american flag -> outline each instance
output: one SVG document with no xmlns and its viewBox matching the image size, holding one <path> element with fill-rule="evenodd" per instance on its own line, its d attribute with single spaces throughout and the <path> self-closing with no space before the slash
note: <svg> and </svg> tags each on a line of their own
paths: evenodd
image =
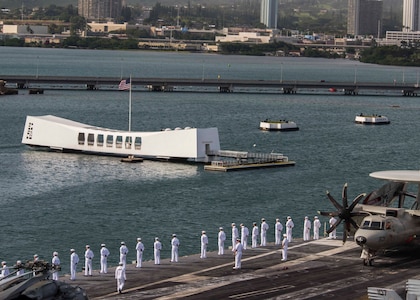
<svg viewBox="0 0 420 300">
<path fill-rule="evenodd" d="M 131 88 L 131 83 L 130 79 L 123 79 L 125 80 L 121 80 L 121 82 L 119 84 L 119 90 L 127 90 Z"/>
</svg>

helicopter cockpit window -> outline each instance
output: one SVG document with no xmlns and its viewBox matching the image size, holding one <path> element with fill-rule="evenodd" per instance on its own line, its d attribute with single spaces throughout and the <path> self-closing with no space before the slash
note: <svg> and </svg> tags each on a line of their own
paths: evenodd
<svg viewBox="0 0 420 300">
<path fill-rule="evenodd" d="M 385 228 L 384 223 L 384 222 L 377 221 L 365 220 L 362 225 L 362 229 L 373 230 L 383 230 Z"/>
<path fill-rule="evenodd" d="M 365 220 L 362 225 L 361 228 L 365 229 L 369 229 L 370 223 L 370 221 L 369 220 Z"/>
<path fill-rule="evenodd" d="M 372 223 L 371 221 L 370 229 L 376 230 L 380 230 L 384 228 L 383 223 L 384 222 L 380 222 L 374 221 Z"/>
</svg>

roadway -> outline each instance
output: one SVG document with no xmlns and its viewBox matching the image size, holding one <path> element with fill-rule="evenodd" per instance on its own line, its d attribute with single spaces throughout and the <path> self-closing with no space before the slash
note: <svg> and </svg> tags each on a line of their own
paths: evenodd
<svg viewBox="0 0 420 300">
<path fill-rule="evenodd" d="M 228 79 L 222 78 L 214 79 L 198 78 L 131 78 L 133 89 L 148 87 L 151 91 L 172 91 L 174 87 L 211 87 L 223 92 L 232 92 L 236 88 L 256 88 L 271 89 L 285 93 L 295 93 L 299 90 L 316 90 L 329 92 L 332 91 L 343 91 L 347 94 L 357 94 L 360 90 L 377 91 L 400 92 L 404 95 L 417 96 L 419 89 L 419 85 L 411 83 L 356 82 L 310 81 L 257 80 Z M 12 86 L 20 88 L 37 87 L 60 89 L 65 89 L 77 85 L 81 88 L 93 90 L 104 88 L 106 86 L 116 87 L 122 78 L 108 77 L 92 77 L 58 76 L 24 76 L 0 75 L 0 80 L 5 80 L 10 88 Z"/>
</svg>

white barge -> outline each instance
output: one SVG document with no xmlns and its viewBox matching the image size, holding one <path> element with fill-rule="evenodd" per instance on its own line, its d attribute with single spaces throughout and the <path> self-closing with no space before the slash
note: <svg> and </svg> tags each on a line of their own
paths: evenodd
<svg viewBox="0 0 420 300">
<path fill-rule="evenodd" d="M 138 157 L 148 159 L 181 160 L 196 162 L 208 162 L 208 153 L 219 153 L 220 147 L 218 128 L 194 128 L 188 127 L 149 132 L 126 131 L 103 128 L 85 124 L 51 115 L 43 116 L 27 116 L 21 143 L 34 147 L 38 147 L 56 151 L 69 152 L 74 152 L 125 157 Z"/>
<path fill-rule="evenodd" d="M 390 122 L 388 118 L 386 116 L 373 114 L 371 115 L 365 115 L 361 113 L 361 114 L 356 116 L 355 119 L 355 123 L 359 124 L 376 125 L 390 124 Z"/>
<path fill-rule="evenodd" d="M 265 120 L 260 122 L 259 128 L 262 130 L 271 131 L 294 131 L 299 130 L 299 128 L 295 122 L 286 120 L 271 120 L 267 119 Z"/>
</svg>

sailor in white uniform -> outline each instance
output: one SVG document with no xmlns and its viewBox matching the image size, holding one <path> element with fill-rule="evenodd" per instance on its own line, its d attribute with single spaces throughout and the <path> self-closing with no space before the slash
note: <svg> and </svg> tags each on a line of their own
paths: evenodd
<svg viewBox="0 0 420 300">
<path fill-rule="evenodd" d="M 137 256 L 136 259 L 136 268 L 141 268 L 142 266 L 142 258 L 144 250 L 144 245 L 141 238 L 137 238 L 136 251 Z"/>
<path fill-rule="evenodd" d="M 314 234 L 313 236 L 314 240 L 318 240 L 319 238 L 319 232 L 321 225 L 321 223 L 318 217 L 319 216 L 315 216 L 314 218 L 313 227 L 313 234 Z"/>
<path fill-rule="evenodd" d="M 258 245 L 259 229 L 256 222 L 253 222 L 252 237 L 252 248 L 256 248 Z"/>
<path fill-rule="evenodd" d="M 120 262 L 124 263 L 123 264 L 123 267 L 125 270 L 126 266 L 126 257 L 128 253 L 128 249 L 125 243 L 125 242 L 122 241 L 121 244 L 119 251 L 120 251 Z"/>
<path fill-rule="evenodd" d="M 237 228 L 235 223 L 233 223 L 231 224 L 232 230 L 232 237 L 231 235 L 232 243 L 232 250 L 235 246 L 236 242 L 236 240 L 239 236 L 238 228 Z"/>
<path fill-rule="evenodd" d="M 226 239 L 226 235 L 223 229 L 223 227 L 219 227 L 218 240 L 218 255 L 223 255 L 224 253 L 224 243 Z"/>
<path fill-rule="evenodd" d="M 291 217 L 289 216 L 288 215 L 286 225 L 286 229 L 287 239 L 289 243 L 292 242 L 292 232 L 293 234 L 294 223 Z"/>
<path fill-rule="evenodd" d="M 110 253 L 108 249 L 107 249 L 105 244 L 101 244 L 101 248 L 100 252 L 101 258 L 100 265 L 101 263 L 101 268 L 100 273 L 106 274 L 107 272 L 107 258 L 109 257 Z"/>
<path fill-rule="evenodd" d="M 281 241 L 282 235 L 283 226 L 279 219 L 277 217 L 275 227 L 275 245 L 281 245 Z"/>
<path fill-rule="evenodd" d="M 53 252 L 53 255 L 51 263 L 53 268 L 52 279 L 54 280 L 58 280 L 58 273 L 60 269 L 60 260 L 58 256 L 58 252 Z"/>
<path fill-rule="evenodd" d="M 19 271 L 16 272 L 16 276 L 20 276 L 20 275 L 24 274 L 24 267 L 21 260 L 17 260 L 15 268 Z"/>
<path fill-rule="evenodd" d="M 335 225 L 337 221 L 337 219 L 332 216 L 331 217 L 329 221 L 330 227 L 330 228 L 333 227 L 334 223 Z M 334 230 L 330 232 L 329 237 L 329 239 L 336 239 L 336 229 L 334 229 Z"/>
<path fill-rule="evenodd" d="M 92 262 L 94 255 L 93 251 L 91 250 L 89 245 L 86 245 L 85 258 L 85 276 L 92 276 Z"/>
<path fill-rule="evenodd" d="M 178 262 L 179 247 L 180 243 L 178 238 L 177 238 L 176 234 L 172 234 L 171 247 L 171 262 Z"/>
<path fill-rule="evenodd" d="M 303 227 L 304 225 L 303 234 L 303 240 L 305 241 L 309 241 L 310 239 L 311 223 L 306 215 L 304 221 Z"/>
<path fill-rule="evenodd" d="M 202 231 L 201 239 L 201 251 L 200 258 L 206 258 L 206 254 L 208 242 L 208 238 L 206 234 L 206 231 Z"/>
<path fill-rule="evenodd" d="M 6 261 L 2 261 L 2 267 L 0 277 L 1 278 L 7 277 L 10 273 L 9 268 L 8 269 Z"/>
<path fill-rule="evenodd" d="M 288 244 L 289 242 L 287 236 L 287 234 L 283 234 L 282 249 L 282 261 L 287 261 Z"/>
<path fill-rule="evenodd" d="M 76 279 L 76 275 L 77 265 L 79 261 L 79 258 L 76 252 L 75 253 L 75 249 L 70 249 L 71 254 L 70 257 L 70 269 L 71 273 L 70 280 L 74 280 Z"/>
<path fill-rule="evenodd" d="M 264 218 L 260 221 L 262 221 L 261 226 L 261 241 L 260 245 L 262 246 L 266 246 L 267 238 L 267 232 L 269 228 L 269 225 L 267 224 L 265 219 Z"/>
<path fill-rule="evenodd" d="M 154 264 L 156 265 L 160 265 L 160 252 L 162 248 L 162 246 L 161 242 L 160 242 L 158 237 L 155 237 L 154 248 Z"/>
<path fill-rule="evenodd" d="M 244 224 L 240 224 L 241 230 L 241 241 L 243 248 L 243 250 L 246 250 L 247 248 L 247 243 L 249 234 L 249 230 L 248 229 Z"/>
<path fill-rule="evenodd" d="M 241 260 L 243 248 L 243 246 L 240 239 L 238 237 L 235 245 L 232 250 L 234 254 L 235 258 L 235 264 L 233 268 L 234 269 L 241 269 Z"/>
<path fill-rule="evenodd" d="M 122 262 L 120 262 L 118 267 L 116 268 L 115 273 L 115 277 L 117 284 L 117 292 L 121 294 L 124 287 L 124 286 L 126 279 L 125 267 L 124 267 Z"/>
</svg>

